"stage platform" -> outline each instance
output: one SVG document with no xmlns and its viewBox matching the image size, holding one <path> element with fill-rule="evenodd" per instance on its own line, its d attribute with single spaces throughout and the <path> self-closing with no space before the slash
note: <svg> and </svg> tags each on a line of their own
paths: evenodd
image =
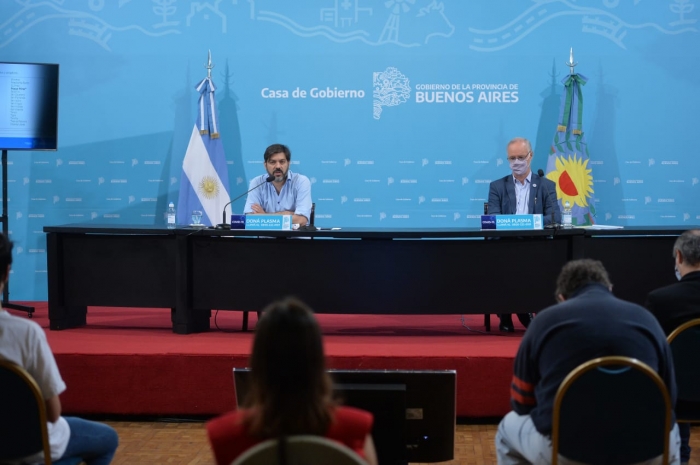
<svg viewBox="0 0 700 465">
<path fill-rule="evenodd" d="M 219 414 L 235 407 L 232 367 L 247 367 L 254 332 L 241 332 L 242 311 L 212 311 L 211 331 L 186 335 L 173 334 L 170 309 L 88 307 L 88 326 L 60 331 L 49 330 L 48 302 L 26 302 L 35 307 L 34 320 L 44 328 L 68 390 L 61 396 L 64 412 L 71 414 L 173 416 L 202 416 Z M 512 334 L 498 333 L 498 317 L 491 315 L 492 332 L 486 334 L 482 315 L 444 315 L 318 315 L 323 334 L 329 369 L 395 369 L 438 370 L 453 369 L 457 371 L 457 416 L 461 418 L 500 417 L 509 411 L 509 391 L 514 357 L 524 331 L 515 318 L 516 332 Z M 253 313 L 249 324 L 254 327 L 257 316 Z M 9 310 L 12 314 L 25 317 L 25 313 Z"/>
</svg>

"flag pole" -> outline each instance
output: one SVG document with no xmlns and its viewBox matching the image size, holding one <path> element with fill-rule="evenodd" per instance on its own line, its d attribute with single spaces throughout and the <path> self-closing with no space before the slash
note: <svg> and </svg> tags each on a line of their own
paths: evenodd
<svg viewBox="0 0 700 465">
<path fill-rule="evenodd" d="M 207 78 L 210 79 L 211 79 L 211 71 L 214 67 L 213 63 L 212 65 L 211 55 L 211 51 L 209 49 L 208 51 L 208 60 L 206 65 L 205 66 L 206 70 L 207 68 Z"/>
<path fill-rule="evenodd" d="M 207 76 L 194 87 L 199 94 L 197 117 L 183 161 L 183 171 L 179 197 L 178 224 L 189 224 L 189 214 L 194 211 L 202 211 L 205 225 L 216 225 L 226 204 L 230 201 L 228 168 L 219 131 L 218 115 L 216 109 L 215 87 L 210 72 L 215 66 L 212 62 L 211 50 L 210 49 L 204 67 L 207 71 Z"/>
<path fill-rule="evenodd" d="M 564 64 L 570 68 L 570 75 L 574 75 L 575 74 L 575 70 L 574 69 L 577 64 L 578 66 L 578 62 L 574 62 L 574 57 L 573 48 L 570 48 L 570 58 L 568 63 Z"/>
</svg>

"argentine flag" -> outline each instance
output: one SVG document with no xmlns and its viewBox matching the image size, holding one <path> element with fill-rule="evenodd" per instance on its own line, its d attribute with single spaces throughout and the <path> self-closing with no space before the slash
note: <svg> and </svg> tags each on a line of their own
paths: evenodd
<svg viewBox="0 0 700 465">
<path fill-rule="evenodd" d="M 180 187 L 179 200 L 177 207 L 177 223 L 181 225 L 190 224 L 192 211 L 199 210 L 203 212 L 202 223 L 208 225 L 218 224 L 221 220 L 224 206 L 229 202 L 228 170 L 222 143 L 219 137 L 217 115 L 215 101 L 215 86 L 209 76 L 196 85 L 196 90 L 200 93 L 199 100 L 197 121 L 194 127 L 183 162 L 183 170 Z"/>
</svg>

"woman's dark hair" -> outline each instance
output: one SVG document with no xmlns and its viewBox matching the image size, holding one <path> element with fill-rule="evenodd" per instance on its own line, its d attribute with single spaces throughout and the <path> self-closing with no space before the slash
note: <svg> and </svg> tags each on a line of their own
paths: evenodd
<svg viewBox="0 0 700 465">
<path fill-rule="evenodd" d="M 251 357 L 252 387 L 247 404 L 251 409 L 251 414 L 246 421 L 249 433 L 259 437 L 274 437 L 283 435 L 306 434 L 324 435 L 331 423 L 332 397 L 332 382 L 325 368 L 325 359 L 320 328 L 310 308 L 298 300 L 288 298 L 273 303 L 263 310 L 263 314 L 257 325 Z"/>
<path fill-rule="evenodd" d="M 12 252 L 13 244 L 4 234 L 0 233 L 0 282 L 4 282 L 7 277 L 7 269 L 12 263 Z"/>
</svg>

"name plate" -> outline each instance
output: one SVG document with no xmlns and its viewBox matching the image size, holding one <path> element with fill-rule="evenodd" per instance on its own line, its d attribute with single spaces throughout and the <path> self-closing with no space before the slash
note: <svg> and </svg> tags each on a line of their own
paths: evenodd
<svg viewBox="0 0 700 465">
<path fill-rule="evenodd" d="M 292 230 L 292 215 L 231 215 L 231 229 L 262 230 Z"/>
<path fill-rule="evenodd" d="M 481 230 L 539 230 L 543 229 L 543 214 L 518 214 L 512 215 L 503 214 L 499 215 L 481 215 Z"/>
<path fill-rule="evenodd" d="M 231 229 L 242 230 L 246 229 L 245 226 L 246 220 L 246 216 L 248 215 L 236 215 L 232 214 L 231 217 Z"/>
</svg>

